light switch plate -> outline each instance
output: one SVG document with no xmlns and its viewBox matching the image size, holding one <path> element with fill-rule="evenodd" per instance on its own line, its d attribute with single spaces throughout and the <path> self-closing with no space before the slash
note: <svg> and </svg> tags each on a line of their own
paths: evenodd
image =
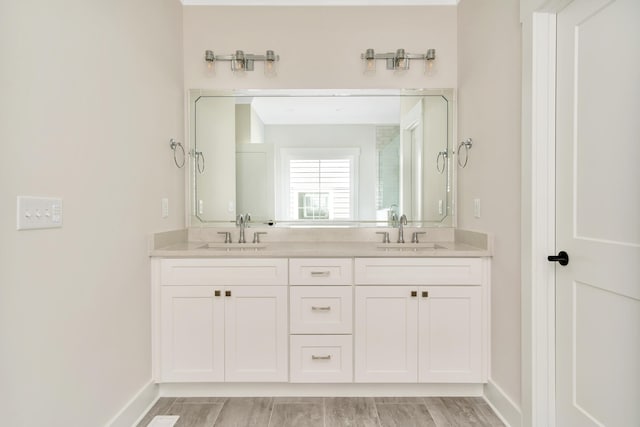
<svg viewBox="0 0 640 427">
<path fill-rule="evenodd" d="M 169 199 L 167 198 L 162 198 L 161 203 L 161 212 L 162 218 L 167 218 L 169 215 Z"/>
<path fill-rule="evenodd" d="M 62 198 L 51 198 L 22 196 L 18 196 L 17 201 L 17 230 L 35 229 L 56 228 L 62 227 L 63 221 Z"/>
<path fill-rule="evenodd" d="M 480 218 L 481 216 L 481 206 L 480 199 L 476 198 L 475 200 L 474 198 L 474 217 L 476 218 Z"/>
</svg>

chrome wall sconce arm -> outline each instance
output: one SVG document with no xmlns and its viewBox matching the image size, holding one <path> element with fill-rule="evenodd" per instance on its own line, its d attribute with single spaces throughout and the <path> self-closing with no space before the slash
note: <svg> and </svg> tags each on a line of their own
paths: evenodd
<svg viewBox="0 0 640 427">
<path fill-rule="evenodd" d="M 408 53 L 403 49 L 398 49 L 394 52 L 382 53 L 375 53 L 374 49 L 368 48 L 364 53 L 360 54 L 364 64 L 364 73 L 370 73 L 375 72 L 377 60 L 384 60 L 386 65 L 386 69 L 400 71 L 409 69 L 411 60 L 419 60 L 424 62 L 425 66 L 425 74 L 433 73 L 436 56 L 436 49 L 428 49 L 425 54 L 420 54 Z"/>
<path fill-rule="evenodd" d="M 248 54 L 241 50 L 236 50 L 235 53 L 228 55 L 217 55 L 211 50 L 205 50 L 204 60 L 208 70 L 212 72 L 215 67 L 215 63 L 221 61 L 226 61 L 231 63 L 231 70 L 236 73 L 242 73 L 246 71 L 254 71 L 255 66 L 255 62 L 264 62 L 264 71 L 265 75 L 270 76 L 276 75 L 276 63 L 280 60 L 279 55 L 276 55 L 273 50 L 267 50 L 264 55 Z"/>
</svg>

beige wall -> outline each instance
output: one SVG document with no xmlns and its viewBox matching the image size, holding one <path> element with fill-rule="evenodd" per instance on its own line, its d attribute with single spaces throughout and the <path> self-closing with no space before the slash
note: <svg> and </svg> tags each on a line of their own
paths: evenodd
<svg viewBox="0 0 640 427">
<path fill-rule="evenodd" d="M 456 67 L 456 6 L 430 7 L 224 7 L 186 6 L 184 10 L 184 44 L 185 88 L 190 89 L 282 88 L 451 88 L 457 84 Z M 387 52 L 402 48 L 411 53 L 424 53 L 429 48 L 437 49 L 438 73 L 432 77 L 424 76 L 422 62 L 412 62 L 412 68 L 403 75 L 397 75 L 384 68 L 384 63 L 379 60 L 377 73 L 372 76 L 363 76 L 360 55 L 368 48 L 374 48 L 378 52 Z M 256 70 L 241 77 L 232 74 L 229 62 L 217 63 L 215 76 L 208 76 L 203 60 L 204 52 L 207 48 L 218 54 L 230 54 L 239 48 L 247 53 L 262 54 L 269 48 L 281 56 L 277 78 L 268 78 L 263 75 L 263 64 L 256 62 Z"/>
<path fill-rule="evenodd" d="M 183 139 L 182 16 L 178 0 L 138 0 L 60 1 L 33 0 L 0 2 L 0 136 L 3 144 L 0 156 L 0 348 L 0 424 L 8 426 L 104 426 L 150 379 L 150 307 L 147 235 L 152 232 L 183 227 L 184 221 L 184 174 L 174 166 L 167 140 L 172 137 Z M 58 196 L 64 199 L 64 228 L 49 230 L 15 231 L 16 195 Z M 160 198 L 170 198 L 170 218 L 161 219 Z"/>
<path fill-rule="evenodd" d="M 493 232 L 495 239 L 495 252 L 492 268 L 492 356 L 491 379 L 516 405 L 520 405 L 520 344 L 520 181 L 521 177 L 520 156 L 520 100 L 521 92 L 519 0 L 463 0 L 458 6 L 458 119 L 458 139 L 473 138 L 474 142 L 467 168 L 458 170 L 458 222 L 460 227 Z M 481 200 L 481 219 L 474 218 L 473 201 L 476 197 Z"/>
</svg>

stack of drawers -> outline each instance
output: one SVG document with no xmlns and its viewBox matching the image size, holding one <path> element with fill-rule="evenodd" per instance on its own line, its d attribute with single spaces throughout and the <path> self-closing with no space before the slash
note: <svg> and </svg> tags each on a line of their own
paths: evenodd
<svg viewBox="0 0 640 427">
<path fill-rule="evenodd" d="M 290 259 L 289 267 L 290 301 L 290 382 L 305 383 L 312 382 L 316 383 L 321 382 L 336 383 L 353 381 L 353 285 L 353 272 L 352 259 L 348 258 L 333 259 L 327 258 L 317 259 Z"/>
</svg>

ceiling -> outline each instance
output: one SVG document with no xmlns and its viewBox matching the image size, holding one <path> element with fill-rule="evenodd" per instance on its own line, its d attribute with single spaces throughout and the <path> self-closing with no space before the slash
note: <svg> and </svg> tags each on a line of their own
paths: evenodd
<svg viewBox="0 0 640 427">
<path fill-rule="evenodd" d="M 200 5 L 223 6 L 424 6 L 447 5 L 456 5 L 460 0 L 181 0 L 184 5 Z"/>
<path fill-rule="evenodd" d="M 371 96 L 369 97 L 255 97 L 251 102 L 252 108 L 266 125 L 290 124 L 398 124 L 400 117 L 400 97 L 381 97 Z"/>
</svg>

